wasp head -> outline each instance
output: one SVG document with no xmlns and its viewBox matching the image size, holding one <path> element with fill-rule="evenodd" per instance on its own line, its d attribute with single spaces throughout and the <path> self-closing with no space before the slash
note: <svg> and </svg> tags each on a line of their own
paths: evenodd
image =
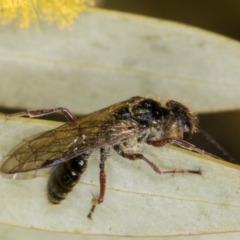
<svg viewBox="0 0 240 240">
<path fill-rule="evenodd" d="M 196 116 L 184 105 L 180 103 L 173 100 L 170 100 L 166 102 L 166 107 L 169 111 L 169 116 L 172 121 L 176 126 L 176 130 L 178 133 L 179 137 L 183 138 L 184 135 L 186 139 L 190 137 L 196 132 L 197 128 L 198 120 Z"/>
</svg>

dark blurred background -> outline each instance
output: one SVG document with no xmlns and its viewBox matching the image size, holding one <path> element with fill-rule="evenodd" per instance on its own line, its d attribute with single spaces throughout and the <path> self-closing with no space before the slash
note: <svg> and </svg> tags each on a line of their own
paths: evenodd
<svg viewBox="0 0 240 240">
<path fill-rule="evenodd" d="M 97 6 L 102 8 L 137 14 L 174 21 L 190 25 L 221 34 L 239 41 L 240 39 L 240 0 L 210 0 L 212 1 L 204 0 L 199 1 L 187 0 L 136 0 L 96 0 Z M 240 134 L 240 110 L 235 111 L 210 114 L 203 114 L 199 115 L 200 123 L 201 128 L 205 130 L 231 155 L 240 162 L 240 150 L 239 146 Z M 194 144 L 203 149 L 226 159 L 226 157 L 212 144 L 204 137 L 199 134 L 197 134 L 193 139 Z"/>
</svg>

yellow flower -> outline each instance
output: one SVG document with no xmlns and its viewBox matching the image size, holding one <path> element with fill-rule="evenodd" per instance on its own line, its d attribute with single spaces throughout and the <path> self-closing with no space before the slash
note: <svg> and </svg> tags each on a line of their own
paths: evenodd
<svg viewBox="0 0 240 240">
<path fill-rule="evenodd" d="M 40 20 L 44 20 L 48 22 L 48 23 L 52 23 L 56 22 L 60 27 L 65 27 L 71 25 L 74 21 L 85 8 L 89 6 L 93 5 L 93 0 L 0 0 L 0 20 L 2 24 L 6 24 L 14 20 L 19 21 L 19 26 L 22 28 L 28 28 L 31 22 L 35 22 Z"/>
</svg>

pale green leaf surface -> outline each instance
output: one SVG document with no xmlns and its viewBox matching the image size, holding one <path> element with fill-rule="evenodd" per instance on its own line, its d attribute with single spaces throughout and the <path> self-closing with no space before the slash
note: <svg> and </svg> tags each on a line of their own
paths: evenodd
<svg viewBox="0 0 240 240">
<path fill-rule="evenodd" d="M 61 232 L 78 233 L 90 235 L 137 236 L 155 236 L 193 234 L 239 231 L 240 208 L 239 199 L 240 175 L 240 167 L 214 159 L 179 149 L 175 147 L 158 149 L 145 146 L 143 150 L 145 155 L 163 169 L 201 169 L 202 175 L 187 174 L 165 175 L 157 175 L 143 161 L 129 162 L 113 153 L 107 163 L 107 190 L 104 203 L 97 208 L 92 221 L 86 217 L 91 206 L 92 193 L 97 194 L 99 189 L 98 174 L 99 174 L 97 153 L 90 159 L 88 169 L 75 189 L 61 205 L 55 207 L 48 203 L 46 193 L 47 178 L 38 178 L 31 180 L 10 180 L 1 177 L 0 191 L 2 194 L 0 200 L 0 206 L 4 206 L 0 212 L 0 222 L 23 227 Z M 56 127 L 59 123 L 36 120 L 0 120 L 0 154 L 5 155 L 16 144 L 22 139 L 42 131 Z"/>
<path fill-rule="evenodd" d="M 40 31 L 33 29 L 26 31 L 21 31 L 9 26 L 1 26 L 0 33 L 0 61 L 1 83 L 4 87 L 0 89 L 0 102 L 9 107 L 31 107 L 66 106 L 74 112 L 87 113 L 101 108 L 111 103 L 119 102 L 135 95 L 145 96 L 150 95 L 166 98 L 172 97 L 178 100 L 190 103 L 194 110 L 198 112 L 214 111 L 239 108 L 240 102 L 240 88 L 239 84 L 240 74 L 240 46 L 238 42 L 204 31 L 171 22 L 108 11 L 102 11 L 94 9 L 82 14 L 70 30 L 60 30 L 52 26 L 42 25 Z M 103 92 L 106 99 L 103 101 Z"/>
</svg>

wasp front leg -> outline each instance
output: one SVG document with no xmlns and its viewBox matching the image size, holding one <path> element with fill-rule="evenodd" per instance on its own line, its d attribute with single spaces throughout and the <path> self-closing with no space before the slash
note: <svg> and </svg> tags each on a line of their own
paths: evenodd
<svg viewBox="0 0 240 240">
<path fill-rule="evenodd" d="M 106 179 L 105 166 L 105 162 L 109 156 L 110 148 L 101 148 L 100 151 L 100 162 L 99 166 L 100 170 L 99 179 L 100 185 L 100 189 L 98 197 L 93 197 L 92 202 L 92 206 L 90 211 L 88 215 L 88 218 L 92 219 L 92 215 L 97 205 L 103 202 L 105 193 L 106 185 Z"/>
<path fill-rule="evenodd" d="M 175 145 L 184 149 L 198 153 L 204 155 L 205 155 L 220 159 L 216 156 L 203 150 L 198 148 L 194 145 L 190 143 L 185 141 L 185 140 L 174 138 L 164 138 L 166 139 L 156 140 L 149 140 L 148 139 L 147 144 L 155 147 L 162 147 L 168 144 L 170 144 Z"/>
</svg>

